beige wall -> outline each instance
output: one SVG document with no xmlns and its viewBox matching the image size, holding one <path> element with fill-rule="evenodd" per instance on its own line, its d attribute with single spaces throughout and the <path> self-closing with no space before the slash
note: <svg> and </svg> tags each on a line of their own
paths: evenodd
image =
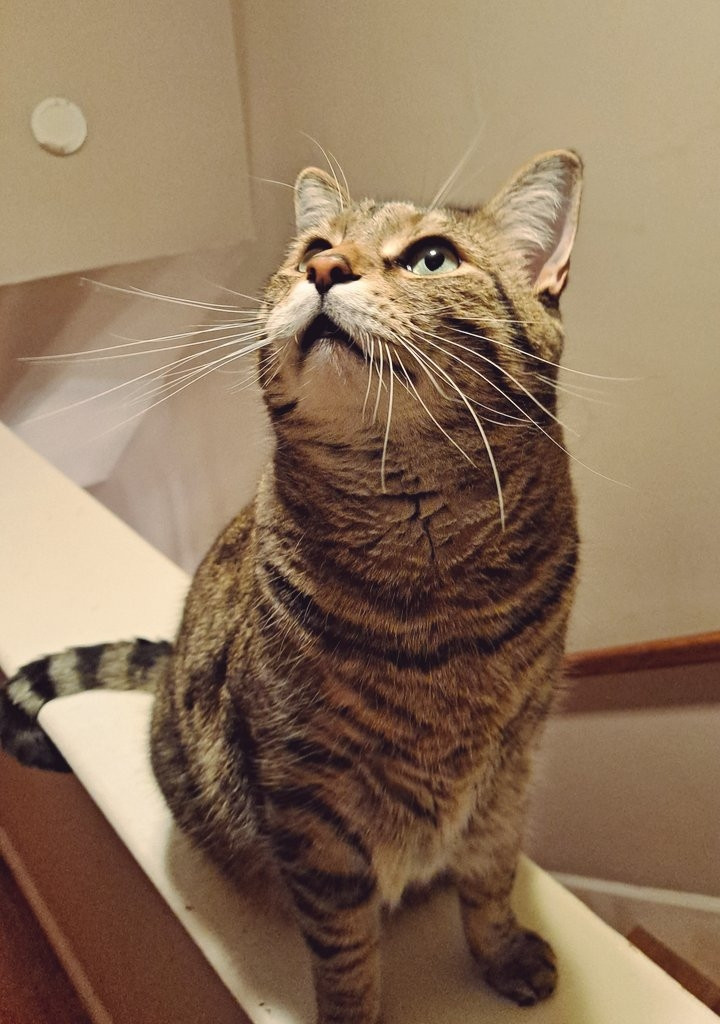
<svg viewBox="0 0 720 1024">
<path fill-rule="evenodd" d="M 233 5 L 250 161 L 257 240 L 228 251 L 216 283 L 252 293 L 272 267 L 291 226 L 289 190 L 256 180 L 263 177 L 291 182 L 300 166 L 324 160 L 317 147 L 301 134 L 308 131 L 341 160 L 354 193 L 429 199 L 475 137 L 478 143 L 451 196 L 470 203 L 490 194 L 515 167 L 542 148 L 573 145 L 586 159 L 587 183 L 580 234 L 564 309 L 568 332 L 567 365 L 587 372 L 634 380 L 604 382 L 567 373 L 566 386 L 598 388 L 584 398 L 565 396 L 564 418 L 580 432 L 569 440 L 576 457 L 603 476 L 576 464 L 584 546 L 583 577 L 570 639 L 575 649 L 717 628 L 720 584 L 716 520 L 720 497 L 717 451 L 720 291 L 717 286 L 720 140 L 717 106 L 720 78 L 716 56 L 720 9 L 714 0 L 697 0 L 681 11 L 667 0 L 598 5 L 557 0 L 552 5 L 448 2 L 338 4 L 325 0 L 286 3 L 251 0 Z M 97 491 L 172 555 L 190 568 L 231 508 L 251 492 L 259 459 L 248 443 L 262 435 L 263 423 L 255 402 L 244 394 L 227 400 L 227 378 L 222 377 L 143 419 L 108 484 Z M 204 256 L 180 284 L 193 295 L 214 297 Z M 130 497 L 136 479 L 167 478 L 145 508 Z M 49 341 L 32 330 L 32 309 L 23 304 L 23 333 L 37 349 Z M 13 290 L 2 290 L 9 346 L 13 343 Z M 98 433 L 88 404 L 80 431 Z M 85 332 L 80 345 L 107 344 L 105 336 Z M 204 431 L 215 448 L 200 450 L 194 434 Z M 162 536 L 163 508 L 168 522 L 186 518 Z M 190 422 L 194 440 L 183 443 Z"/>
<path fill-rule="evenodd" d="M 156 0 L 149 4 L 115 3 L 110 0 L 75 0 L 57 5 L 37 0 L 7 0 L 3 5 L 0 41 L 0 106 L 3 124 L 0 151 L 0 194 L 2 213 L 0 256 L 0 283 L 13 282 L 186 251 L 202 246 L 229 244 L 251 233 L 245 172 L 244 136 L 229 5 L 225 0 Z M 30 130 L 31 112 L 47 97 L 61 97 L 76 103 L 87 121 L 87 142 L 70 156 L 55 156 L 39 146 Z"/>
<path fill-rule="evenodd" d="M 577 147 L 587 163 L 587 190 L 571 285 L 564 307 L 569 339 L 566 363 L 591 373 L 638 379 L 628 383 L 595 381 L 567 374 L 566 383 L 597 386 L 602 404 L 568 397 L 565 418 L 580 431 L 571 448 L 584 463 L 630 486 L 626 488 L 576 466 L 584 540 L 584 568 L 571 645 L 580 648 L 717 628 L 720 591 L 717 534 L 720 481 L 717 458 L 720 291 L 717 285 L 720 145 L 716 44 L 720 30 L 720 7 L 714 2 L 592 3 L 409 3 L 249 0 L 235 11 L 250 164 L 254 175 L 290 182 L 304 163 L 322 163 L 322 155 L 300 132 L 310 133 L 341 159 L 354 193 L 429 199 L 479 132 L 478 146 L 452 194 L 456 201 L 473 202 L 490 194 L 513 169 L 536 151 L 563 144 Z M 547 866 L 717 892 L 715 817 L 717 716 L 669 713 L 563 718 L 551 726 L 534 809 L 534 851 Z M 139 419 L 121 452 L 108 455 L 113 472 L 93 490 L 164 550 L 190 568 L 229 513 L 250 494 L 262 455 L 264 419 L 251 392 L 231 393 L 223 376 L 202 383 Z M 117 295 L 99 311 L 74 277 L 0 288 L 2 413 L 19 423 L 28 394 L 53 393 L 53 377 L 24 377 L 25 394 L 9 386 L 10 358 L 62 343 L 64 350 L 112 344 L 107 325 L 129 316 L 138 335 L 161 336 L 202 321 L 202 310 L 144 317 L 132 298 Z M 291 225 L 289 190 L 255 180 L 251 184 L 258 239 L 221 252 L 104 271 L 101 278 L 117 285 L 138 284 L 213 301 L 246 302 L 221 288 L 254 293 L 276 260 Z M 73 412 L 73 431 L 64 446 L 76 459 L 81 439 L 100 441 L 107 426 L 89 402 Z M 117 423 L 136 411 L 120 392 Z M 145 371 L 142 360 L 112 379 L 116 382 Z M 57 438 L 69 420 L 50 418 L 48 432 Z M 135 215 L 122 206 L 120 220 Z"/>
<path fill-rule="evenodd" d="M 601 4 L 556 0 L 551 4 L 435 2 L 339 4 L 325 0 L 288 5 L 250 0 L 245 5 L 244 76 L 254 173 L 289 181 L 303 162 L 322 162 L 322 155 L 299 132 L 312 134 L 341 160 L 355 192 L 429 199 L 479 132 L 478 146 L 451 196 L 467 203 L 489 195 L 513 169 L 537 151 L 566 144 L 577 149 L 586 161 L 587 181 L 581 227 L 564 311 L 568 332 L 566 364 L 591 373 L 638 379 L 628 383 L 595 381 L 568 373 L 566 384 L 598 387 L 586 400 L 567 398 L 564 417 L 581 435 L 569 438 L 576 457 L 615 483 L 577 465 L 585 564 L 570 641 L 575 649 L 719 628 L 720 556 L 716 511 L 720 507 L 719 412 L 720 233 L 719 6 L 712 0 L 695 0 L 681 9 L 669 0 Z"/>
<path fill-rule="evenodd" d="M 690 705 L 555 715 L 548 724 L 537 762 L 526 839 L 526 849 L 545 869 L 645 886 L 720 896 L 720 760 L 717 755 L 720 726 L 719 705 Z M 707 665 L 654 671 L 654 686 L 676 694 L 696 684 L 717 685 L 717 666 Z M 643 683 L 643 679 L 629 675 L 598 679 L 599 684 L 612 684 L 618 692 Z"/>
</svg>

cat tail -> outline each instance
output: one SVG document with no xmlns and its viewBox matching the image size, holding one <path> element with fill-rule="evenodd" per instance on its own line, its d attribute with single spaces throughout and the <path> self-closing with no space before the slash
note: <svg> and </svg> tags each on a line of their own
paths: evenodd
<svg viewBox="0 0 720 1024">
<path fill-rule="evenodd" d="M 154 691 L 156 682 L 168 668 L 173 646 L 166 641 L 153 642 L 139 638 L 131 641 L 72 648 L 63 652 L 43 657 L 22 667 L 0 692 L 0 747 L 25 765 L 58 771 L 70 771 L 68 764 L 37 722 L 38 714 L 45 703 L 55 697 L 66 696 L 97 688 Z"/>
</svg>

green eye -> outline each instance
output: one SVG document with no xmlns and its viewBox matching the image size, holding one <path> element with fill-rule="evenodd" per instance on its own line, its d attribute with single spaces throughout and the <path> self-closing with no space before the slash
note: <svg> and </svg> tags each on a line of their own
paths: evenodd
<svg viewBox="0 0 720 1024">
<path fill-rule="evenodd" d="M 308 262 L 316 255 L 321 252 L 332 248 L 331 243 L 324 239 L 313 239 L 308 245 L 298 265 L 298 270 L 303 273 L 307 268 Z"/>
<path fill-rule="evenodd" d="M 423 276 L 447 274 L 459 267 L 461 261 L 453 246 L 445 240 L 440 238 L 430 238 L 421 240 L 413 244 L 399 260 L 400 264 L 406 269 L 416 275 Z"/>
</svg>

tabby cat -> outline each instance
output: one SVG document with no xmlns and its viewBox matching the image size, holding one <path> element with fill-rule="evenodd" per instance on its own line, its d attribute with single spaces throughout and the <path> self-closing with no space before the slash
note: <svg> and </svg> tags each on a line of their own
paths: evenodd
<svg viewBox="0 0 720 1024">
<path fill-rule="evenodd" d="M 177 822 L 243 886 L 255 871 L 289 900 L 312 959 L 319 1024 L 376 1024 L 380 1013 L 379 941 L 383 908 L 396 906 L 408 890 L 449 875 L 457 889 L 468 946 L 490 986 L 521 1005 L 532 1004 L 553 992 L 557 970 L 550 945 L 517 923 L 509 902 L 518 855 L 531 752 L 557 689 L 577 559 L 575 507 L 553 385 L 564 336 L 558 309 L 576 229 L 582 164 L 572 151 L 553 151 L 534 159 L 488 204 L 478 209 L 419 207 L 407 202 L 353 202 L 334 176 L 313 168 L 301 172 L 295 187 L 297 236 L 266 291 L 258 374 L 277 443 L 254 500 L 222 533 L 194 575 L 175 645 L 140 640 L 73 650 L 36 661 L 19 672 L 2 695 L 1 743 L 24 762 L 61 770 L 65 761 L 34 722 L 45 699 L 96 685 L 153 688 L 152 764 Z"/>
</svg>

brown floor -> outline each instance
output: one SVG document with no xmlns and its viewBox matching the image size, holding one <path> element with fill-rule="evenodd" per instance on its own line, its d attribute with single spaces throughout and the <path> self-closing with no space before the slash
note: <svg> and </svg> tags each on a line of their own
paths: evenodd
<svg viewBox="0 0 720 1024">
<path fill-rule="evenodd" d="M 92 1024 L 89 1018 L 4 861 L 0 859 L 0 1024 Z"/>
</svg>

